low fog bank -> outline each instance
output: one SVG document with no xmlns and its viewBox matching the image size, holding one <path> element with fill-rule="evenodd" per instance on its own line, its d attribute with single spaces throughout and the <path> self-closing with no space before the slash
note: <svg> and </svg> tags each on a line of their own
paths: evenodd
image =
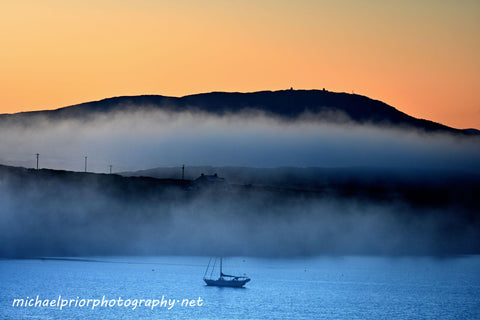
<svg viewBox="0 0 480 320">
<path fill-rule="evenodd" d="M 167 181 L 142 178 L 126 178 L 115 175 L 106 175 L 28 170 L 7 168 L 0 173 L 0 257 L 9 257 L 184 254 L 192 255 L 243 255 L 272 257 L 329 254 L 439 255 L 480 253 L 480 217 L 478 207 L 458 200 L 425 204 L 406 201 L 393 195 L 380 201 L 366 197 L 345 196 L 249 186 L 232 186 L 229 191 L 215 190 L 188 190 L 188 182 L 172 180 Z"/>
<path fill-rule="evenodd" d="M 233 186 L 229 192 L 188 191 L 188 184 L 176 180 L 162 181 L 151 179 L 42 170 L 5 169 L 0 174 L 0 257 L 12 257 L 138 254 L 246 255 L 269 256 L 289 256 L 323 254 L 437 254 L 480 253 L 480 229 L 477 179 L 480 169 L 480 138 L 403 129 L 339 122 L 323 122 L 307 113 L 293 121 L 283 121 L 254 111 L 220 116 L 198 112 L 167 112 L 138 110 L 105 114 L 87 121 L 39 121 L 28 126 L 4 123 L 0 128 L 0 163 L 32 168 L 36 166 L 36 153 L 40 153 L 39 168 L 84 171 L 84 157 L 88 156 L 88 172 L 108 172 L 111 164 L 114 172 L 185 164 L 189 167 L 198 165 L 268 167 L 359 167 L 394 168 L 401 177 L 406 169 L 435 172 L 433 185 L 423 183 L 425 176 L 413 174 L 413 180 L 404 189 L 385 187 L 377 192 L 378 180 L 341 181 L 337 184 L 325 179 L 314 192 L 255 186 Z M 292 182 L 297 175 L 280 172 L 273 179 Z M 442 173 L 446 171 L 459 180 L 442 182 Z M 295 184 L 296 189 L 306 188 L 301 184 Z"/>
<path fill-rule="evenodd" d="M 216 115 L 191 111 L 178 112 L 156 111 L 140 108 L 135 110 L 103 114 L 87 121 L 62 120 L 52 121 L 38 118 L 36 122 L 27 126 L 5 122 L 0 128 L 0 163 L 34 168 L 36 164 L 36 153 L 40 154 L 39 168 L 60 169 L 78 171 L 84 171 L 84 157 L 88 156 L 88 170 L 92 172 L 108 172 L 111 164 L 115 172 L 153 168 L 161 166 L 198 165 L 268 167 L 292 166 L 297 167 L 342 167 L 359 166 L 431 168 L 480 172 L 480 136 L 451 135 L 444 133 L 427 133 L 413 129 L 363 124 L 355 124 L 344 119 L 346 115 L 332 114 L 327 117 L 309 114 L 304 114 L 294 120 L 285 121 L 257 111 L 247 111 L 237 114 Z M 342 121 L 334 120 L 342 117 Z"/>
</svg>

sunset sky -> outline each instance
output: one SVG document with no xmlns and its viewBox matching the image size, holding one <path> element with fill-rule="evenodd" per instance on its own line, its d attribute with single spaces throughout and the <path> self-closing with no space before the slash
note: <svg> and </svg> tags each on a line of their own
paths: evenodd
<svg viewBox="0 0 480 320">
<path fill-rule="evenodd" d="M 59 108 L 64 106 L 121 95 L 156 94 L 175 96 L 214 91 L 237 91 L 246 92 L 264 90 L 325 88 L 330 91 L 353 92 L 383 101 L 410 115 L 431 120 L 459 128 L 480 128 L 480 0 L 448 1 L 444 0 L 404 1 L 382 0 L 361 1 L 353 0 L 327 1 L 276 1 L 112 0 L 2 0 L 0 4 L 0 113 Z"/>
</svg>

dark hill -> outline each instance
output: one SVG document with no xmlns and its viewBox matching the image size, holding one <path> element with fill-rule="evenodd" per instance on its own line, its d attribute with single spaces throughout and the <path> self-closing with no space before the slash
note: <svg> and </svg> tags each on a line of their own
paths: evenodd
<svg viewBox="0 0 480 320">
<path fill-rule="evenodd" d="M 480 222 L 478 203 L 479 186 L 477 177 L 456 179 L 435 176 L 421 185 L 392 175 L 383 179 L 377 175 L 371 178 L 348 174 L 343 178 L 324 181 L 322 188 L 312 191 L 269 186 L 247 185 L 232 185 L 230 190 L 192 190 L 188 188 L 190 181 L 61 171 L 56 170 L 15 168 L 0 165 L 0 258 L 9 257 L 128 255 L 214 255 L 220 253 L 224 255 L 293 256 L 327 254 L 364 254 L 413 255 L 479 254 L 480 250 L 479 230 Z M 289 172 L 282 170 L 270 172 L 272 180 Z M 302 175 L 301 170 L 286 169 L 294 175 Z M 318 169 L 328 176 L 328 171 Z"/>
<path fill-rule="evenodd" d="M 390 125 L 414 128 L 427 131 L 438 131 L 467 134 L 476 134 L 478 131 L 455 129 L 441 124 L 426 120 L 414 118 L 380 101 L 356 94 L 339 93 L 322 90 L 283 90 L 281 91 L 264 91 L 248 93 L 238 93 L 216 92 L 184 96 L 179 98 L 156 95 L 129 96 L 109 98 L 98 101 L 85 103 L 53 110 L 17 113 L 0 115 L 0 121 L 10 120 L 15 122 L 34 121 L 40 117 L 45 117 L 52 120 L 69 119 L 90 119 L 96 115 L 114 111 L 153 109 L 160 109 L 174 111 L 198 110 L 219 115 L 241 112 L 247 110 L 256 110 L 267 113 L 285 120 L 296 119 L 303 114 L 308 113 L 316 114 L 325 121 L 345 121 L 349 118 L 356 123 L 372 123 L 378 125 Z M 331 115 L 342 115 L 347 117 L 339 118 Z"/>
<path fill-rule="evenodd" d="M 480 196 L 480 175 L 453 170 L 394 168 L 364 167 L 340 167 L 336 168 L 314 167 L 306 168 L 290 167 L 268 168 L 232 167 L 190 166 L 185 169 L 185 178 L 193 180 L 203 174 L 217 174 L 225 179 L 229 184 L 260 188 L 272 188 L 276 190 L 292 190 L 299 194 L 311 192 L 323 197 L 332 197 L 366 199 L 373 201 L 389 201 L 400 200 L 414 205 L 451 206 L 480 212 L 480 204 L 477 200 Z M 121 173 L 128 177 L 148 177 L 160 179 L 180 179 L 182 170 L 180 167 L 159 168 Z"/>
</svg>

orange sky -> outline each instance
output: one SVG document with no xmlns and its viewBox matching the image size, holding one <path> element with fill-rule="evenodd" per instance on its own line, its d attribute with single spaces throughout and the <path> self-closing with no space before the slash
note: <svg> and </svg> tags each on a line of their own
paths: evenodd
<svg viewBox="0 0 480 320">
<path fill-rule="evenodd" d="M 404 1 L 384 0 L 361 1 L 353 0 L 328 1 L 302 0 L 241 1 L 147 0 L 2 0 L 0 4 L 0 112 L 4 113 L 55 108 L 118 95 L 157 94 L 176 96 L 213 91 L 248 91 L 284 89 L 292 87 L 300 89 L 325 88 L 332 91 L 353 92 L 384 101 L 411 115 L 443 123 L 457 128 L 480 127 L 480 0 L 449 1 L 443 0 Z"/>
</svg>

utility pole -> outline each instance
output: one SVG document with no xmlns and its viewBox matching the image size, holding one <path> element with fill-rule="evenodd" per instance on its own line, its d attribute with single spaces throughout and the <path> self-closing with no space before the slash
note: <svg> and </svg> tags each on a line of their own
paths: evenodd
<svg viewBox="0 0 480 320">
<path fill-rule="evenodd" d="M 87 172 L 87 156 L 85 156 L 85 172 Z"/>
<path fill-rule="evenodd" d="M 39 153 L 36 153 L 36 168 L 38 171 L 39 167 Z"/>
<path fill-rule="evenodd" d="M 109 165 L 109 173 L 112 174 L 112 165 Z"/>
<path fill-rule="evenodd" d="M 182 168 L 182 180 L 184 180 L 184 176 L 185 166 L 183 163 Z"/>
</svg>

